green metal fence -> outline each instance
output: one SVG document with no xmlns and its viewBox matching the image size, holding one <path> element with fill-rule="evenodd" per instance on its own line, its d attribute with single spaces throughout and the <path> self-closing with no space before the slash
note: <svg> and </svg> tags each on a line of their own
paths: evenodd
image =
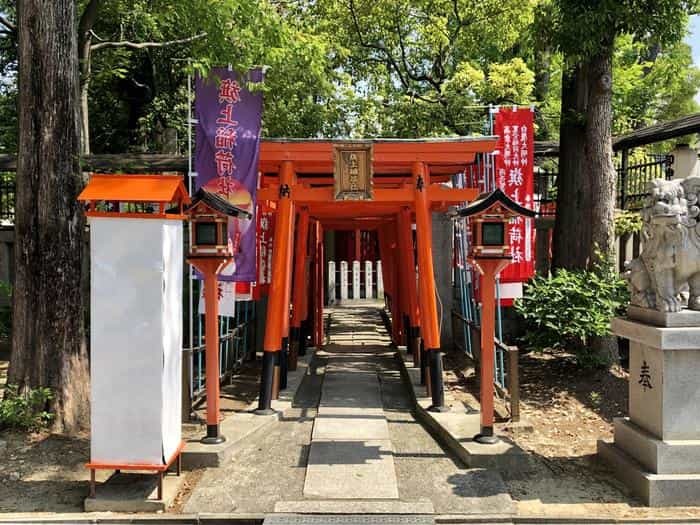
<svg viewBox="0 0 700 525">
<path fill-rule="evenodd" d="M 231 378 L 247 359 L 252 359 L 255 354 L 255 339 L 256 301 L 235 301 L 234 316 L 219 316 L 219 382 L 223 383 Z M 184 408 L 185 413 L 191 413 L 192 409 L 205 398 L 206 390 L 206 359 L 205 314 L 195 313 L 194 345 L 184 351 L 184 367 L 188 391 L 185 397 L 189 406 Z M 201 283 L 197 281 L 197 289 Z"/>
</svg>

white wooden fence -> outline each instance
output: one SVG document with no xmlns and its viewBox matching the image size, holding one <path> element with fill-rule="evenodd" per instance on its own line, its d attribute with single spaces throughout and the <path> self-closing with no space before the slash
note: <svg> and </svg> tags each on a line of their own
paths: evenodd
<svg viewBox="0 0 700 525">
<path fill-rule="evenodd" d="M 328 261 L 328 281 L 327 298 L 330 305 L 342 302 L 377 299 L 384 300 L 384 291 L 381 261 L 365 261 L 363 265 L 358 261 L 352 261 L 352 265 L 347 261 Z"/>
</svg>

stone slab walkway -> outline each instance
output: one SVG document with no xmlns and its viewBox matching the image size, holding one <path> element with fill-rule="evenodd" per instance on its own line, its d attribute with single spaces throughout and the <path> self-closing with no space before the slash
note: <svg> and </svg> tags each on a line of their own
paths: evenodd
<svg viewBox="0 0 700 525">
<path fill-rule="evenodd" d="M 274 425 L 250 435 L 238 444 L 230 461 L 218 468 L 206 470 L 183 510 L 188 513 L 231 513 L 235 515 L 265 515 L 269 520 L 276 513 L 282 517 L 324 515 L 327 523 L 356 516 L 354 523 L 361 523 L 365 515 L 396 517 L 403 516 L 488 516 L 513 517 L 513 503 L 499 474 L 490 470 L 466 468 L 440 446 L 413 416 L 411 399 L 400 376 L 399 368 L 376 305 L 333 307 L 325 312 L 331 316 L 330 344 L 317 351 L 292 405 Z"/>
<path fill-rule="evenodd" d="M 303 493 L 306 498 L 370 500 L 375 499 L 398 499 L 399 495 L 387 420 L 383 412 L 378 370 L 374 358 L 380 347 L 359 345 L 348 348 L 336 344 L 338 340 L 355 339 L 353 327 L 362 327 L 362 331 L 372 328 L 361 319 L 366 315 L 366 310 L 347 310 L 342 323 L 331 324 L 330 337 L 331 343 L 324 352 L 328 357 L 318 414 L 315 420 Z M 381 338 L 375 331 L 374 338 Z"/>
</svg>

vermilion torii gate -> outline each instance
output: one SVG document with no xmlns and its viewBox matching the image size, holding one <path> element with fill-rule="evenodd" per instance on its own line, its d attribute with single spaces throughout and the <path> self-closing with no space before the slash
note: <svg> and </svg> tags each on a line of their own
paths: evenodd
<svg viewBox="0 0 700 525">
<path fill-rule="evenodd" d="M 272 280 L 269 291 L 259 406 L 258 412 L 269 413 L 271 402 L 286 385 L 286 367 L 295 368 L 302 323 L 312 326 L 312 340 L 317 347 L 323 343 L 323 309 L 324 279 L 323 230 L 344 229 L 378 230 L 385 293 L 389 298 L 392 317 L 392 339 L 397 345 L 404 341 L 413 353 L 415 365 L 423 367 L 425 383 L 432 398 L 432 409 L 438 411 L 444 408 L 444 398 L 438 314 L 432 252 L 432 212 L 473 200 L 477 195 L 478 189 L 456 189 L 441 185 L 473 162 L 477 153 L 492 152 L 496 146 L 496 137 L 450 139 L 379 140 L 268 139 L 261 144 L 260 170 L 263 175 L 257 201 L 264 202 L 277 214 L 272 259 Z M 340 149 L 357 145 L 371 148 L 372 191 L 365 200 L 336 200 L 335 159 Z M 414 255 L 412 226 L 416 222 L 417 275 Z"/>
</svg>

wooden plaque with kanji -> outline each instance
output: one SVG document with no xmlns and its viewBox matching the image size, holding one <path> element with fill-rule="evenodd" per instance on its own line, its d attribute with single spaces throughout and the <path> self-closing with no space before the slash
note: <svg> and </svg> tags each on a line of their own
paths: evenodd
<svg viewBox="0 0 700 525">
<path fill-rule="evenodd" d="M 372 200 L 373 177 L 372 168 L 372 144 L 364 143 L 345 143 L 334 145 L 334 160 L 335 200 Z"/>
</svg>

